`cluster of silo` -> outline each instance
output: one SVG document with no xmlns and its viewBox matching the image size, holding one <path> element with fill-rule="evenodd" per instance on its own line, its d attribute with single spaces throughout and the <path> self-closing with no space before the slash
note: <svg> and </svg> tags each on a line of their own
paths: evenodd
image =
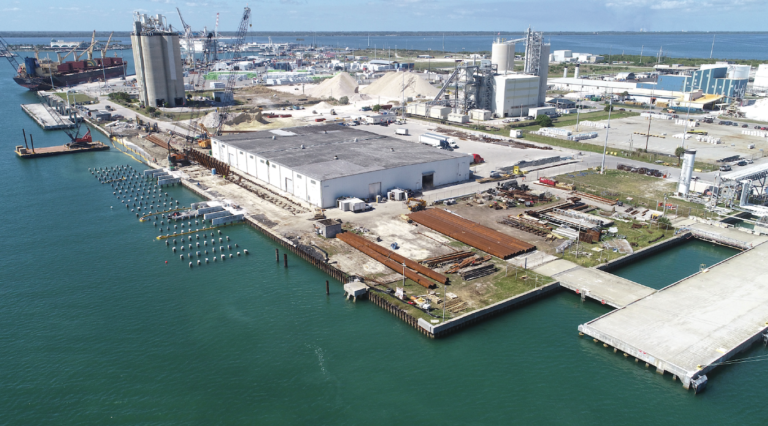
<svg viewBox="0 0 768 426">
<path fill-rule="evenodd" d="M 139 85 L 140 100 L 145 106 L 162 107 L 175 107 L 184 105 L 185 96 L 183 76 L 183 70 L 178 33 L 172 31 L 166 26 L 163 15 L 150 16 L 143 14 L 135 14 L 134 31 L 131 36 L 137 80 Z"/>
</svg>

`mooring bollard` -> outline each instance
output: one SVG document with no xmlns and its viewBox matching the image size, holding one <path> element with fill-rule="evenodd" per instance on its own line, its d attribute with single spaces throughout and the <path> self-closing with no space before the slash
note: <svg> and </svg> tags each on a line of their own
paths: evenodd
<svg viewBox="0 0 768 426">
<path fill-rule="evenodd" d="M 276 256 L 276 262 L 280 263 L 279 262 L 279 249 L 276 248 L 275 250 Z"/>
<path fill-rule="evenodd" d="M 286 268 L 288 267 L 287 260 L 287 253 L 284 253 L 284 267 Z"/>
</svg>

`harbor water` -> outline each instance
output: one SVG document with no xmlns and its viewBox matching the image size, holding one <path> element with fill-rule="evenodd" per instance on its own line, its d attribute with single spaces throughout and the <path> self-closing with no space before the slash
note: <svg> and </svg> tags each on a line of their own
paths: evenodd
<svg viewBox="0 0 768 426">
<path fill-rule="evenodd" d="M 569 50 L 576 52 L 611 55 L 613 60 L 621 61 L 621 54 L 655 57 L 661 49 L 664 56 L 676 58 L 763 59 L 768 59 L 768 53 L 759 47 L 768 43 L 768 33 L 655 33 L 643 32 L 611 33 L 584 33 L 563 35 L 544 31 L 545 41 L 551 44 L 551 50 Z M 436 59 L 444 52 L 465 52 L 490 51 L 495 35 L 435 35 L 421 36 L 399 33 L 388 35 L 372 35 L 368 37 L 366 33 L 338 36 L 296 33 L 291 35 L 275 35 L 271 37 L 272 43 L 293 43 L 354 49 L 378 49 L 377 58 L 384 59 L 391 57 L 394 61 L 396 51 L 409 50 L 433 51 Z M 49 45 L 51 37 L 19 37 L 17 33 L 5 39 L 12 44 Z M 248 35 L 245 41 L 249 43 L 269 43 L 270 37 L 262 35 L 256 36 Z M 523 30 L 516 33 L 501 33 L 498 37 L 509 40 L 523 37 Z M 90 34 L 79 37 L 53 37 L 67 41 L 90 41 Z M 115 36 L 113 41 L 130 47 L 130 38 L 126 36 Z M 118 50 L 117 54 L 132 61 L 131 50 Z M 515 45 L 518 52 L 523 52 L 525 47 L 522 42 Z M 221 42 L 229 45 L 232 41 L 225 36 Z M 169 16 L 175 28 L 177 17 Z M 20 53 L 31 56 L 31 52 Z M 715 40 L 713 49 L 713 35 Z"/>
<path fill-rule="evenodd" d="M 696 239 L 692 239 L 683 244 L 673 247 L 610 272 L 621 277 L 655 289 L 660 289 L 724 260 L 738 253 L 736 249 Z"/>
<path fill-rule="evenodd" d="M 326 275 L 290 254 L 288 269 L 275 262 L 273 242 L 241 224 L 222 231 L 251 255 L 191 268 L 163 243 L 151 222 L 140 223 L 87 169 L 127 164 L 141 169 L 141 165 L 115 150 L 21 161 L 12 152 L 22 142 L 22 128 L 34 137 L 36 147 L 67 143 L 64 132 L 42 132 L 18 105 L 35 101 L 35 96 L 13 83 L 11 67 L 0 65 L 0 114 L 3 132 L 0 149 L 0 198 L 5 204 L 0 251 L 0 425 L 133 425 L 328 424 L 332 425 L 451 424 L 591 425 L 596 424 L 765 424 L 767 363 L 757 362 L 724 367 L 713 373 L 706 393 L 696 396 L 676 382 L 578 335 L 577 326 L 608 312 L 607 308 L 564 291 L 445 338 L 432 341 L 368 301 L 344 301 L 341 285 L 331 279 L 330 296 L 325 295 Z M 184 205 L 199 199 L 190 192 L 177 186 L 166 191 Z M 677 274 L 678 263 L 664 263 L 665 275 Z M 757 345 L 744 356 L 766 355 L 768 350 Z"/>
</svg>

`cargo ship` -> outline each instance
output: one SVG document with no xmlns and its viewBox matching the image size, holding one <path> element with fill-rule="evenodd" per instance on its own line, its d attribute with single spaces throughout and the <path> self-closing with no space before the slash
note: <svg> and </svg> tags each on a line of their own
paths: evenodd
<svg viewBox="0 0 768 426">
<path fill-rule="evenodd" d="M 49 59 L 25 58 L 24 63 L 19 65 L 17 75 L 13 78 L 16 83 L 30 90 L 48 90 L 76 85 L 82 83 L 100 80 L 121 77 L 125 75 L 125 62 L 120 58 L 114 58 L 106 57 L 80 61 L 74 61 L 56 62 Z"/>
<path fill-rule="evenodd" d="M 56 51 L 58 61 L 54 61 L 48 58 L 41 59 L 36 50 L 35 57 L 27 57 L 22 64 L 18 64 L 13 57 L 8 57 L 9 62 L 16 69 L 17 75 L 13 78 L 16 83 L 30 90 L 40 91 L 72 86 L 83 83 L 125 76 L 126 63 L 120 57 L 105 57 L 111 41 L 113 33 L 109 37 L 108 41 L 100 50 L 101 58 L 93 58 L 93 52 L 97 43 L 95 37 L 96 32 L 94 30 L 90 45 L 78 55 L 76 51 L 80 44 L 76 44 L 72 50 L 63 55 Z M 0 36 L 0 50 L 12 53 L 6 41 Z M 73 55 L 74 61 L 64 61 L 71 53 Z M 86 52 L 88 60 L 79 60 Z"/>
</svg>

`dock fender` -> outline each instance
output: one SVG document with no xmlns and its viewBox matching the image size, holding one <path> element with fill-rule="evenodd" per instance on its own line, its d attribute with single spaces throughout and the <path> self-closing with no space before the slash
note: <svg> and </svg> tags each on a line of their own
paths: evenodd
<svg viewBox="0 0 768 426">
<path fill-rule="evenodd" d="M 708 379 L 706 375 L 702 375 L 695 378 L 691 379 L 690 383 L 694 390 L 695 394 L 701 393 L 705 390 L 707 385 Z"/>
</svg>

